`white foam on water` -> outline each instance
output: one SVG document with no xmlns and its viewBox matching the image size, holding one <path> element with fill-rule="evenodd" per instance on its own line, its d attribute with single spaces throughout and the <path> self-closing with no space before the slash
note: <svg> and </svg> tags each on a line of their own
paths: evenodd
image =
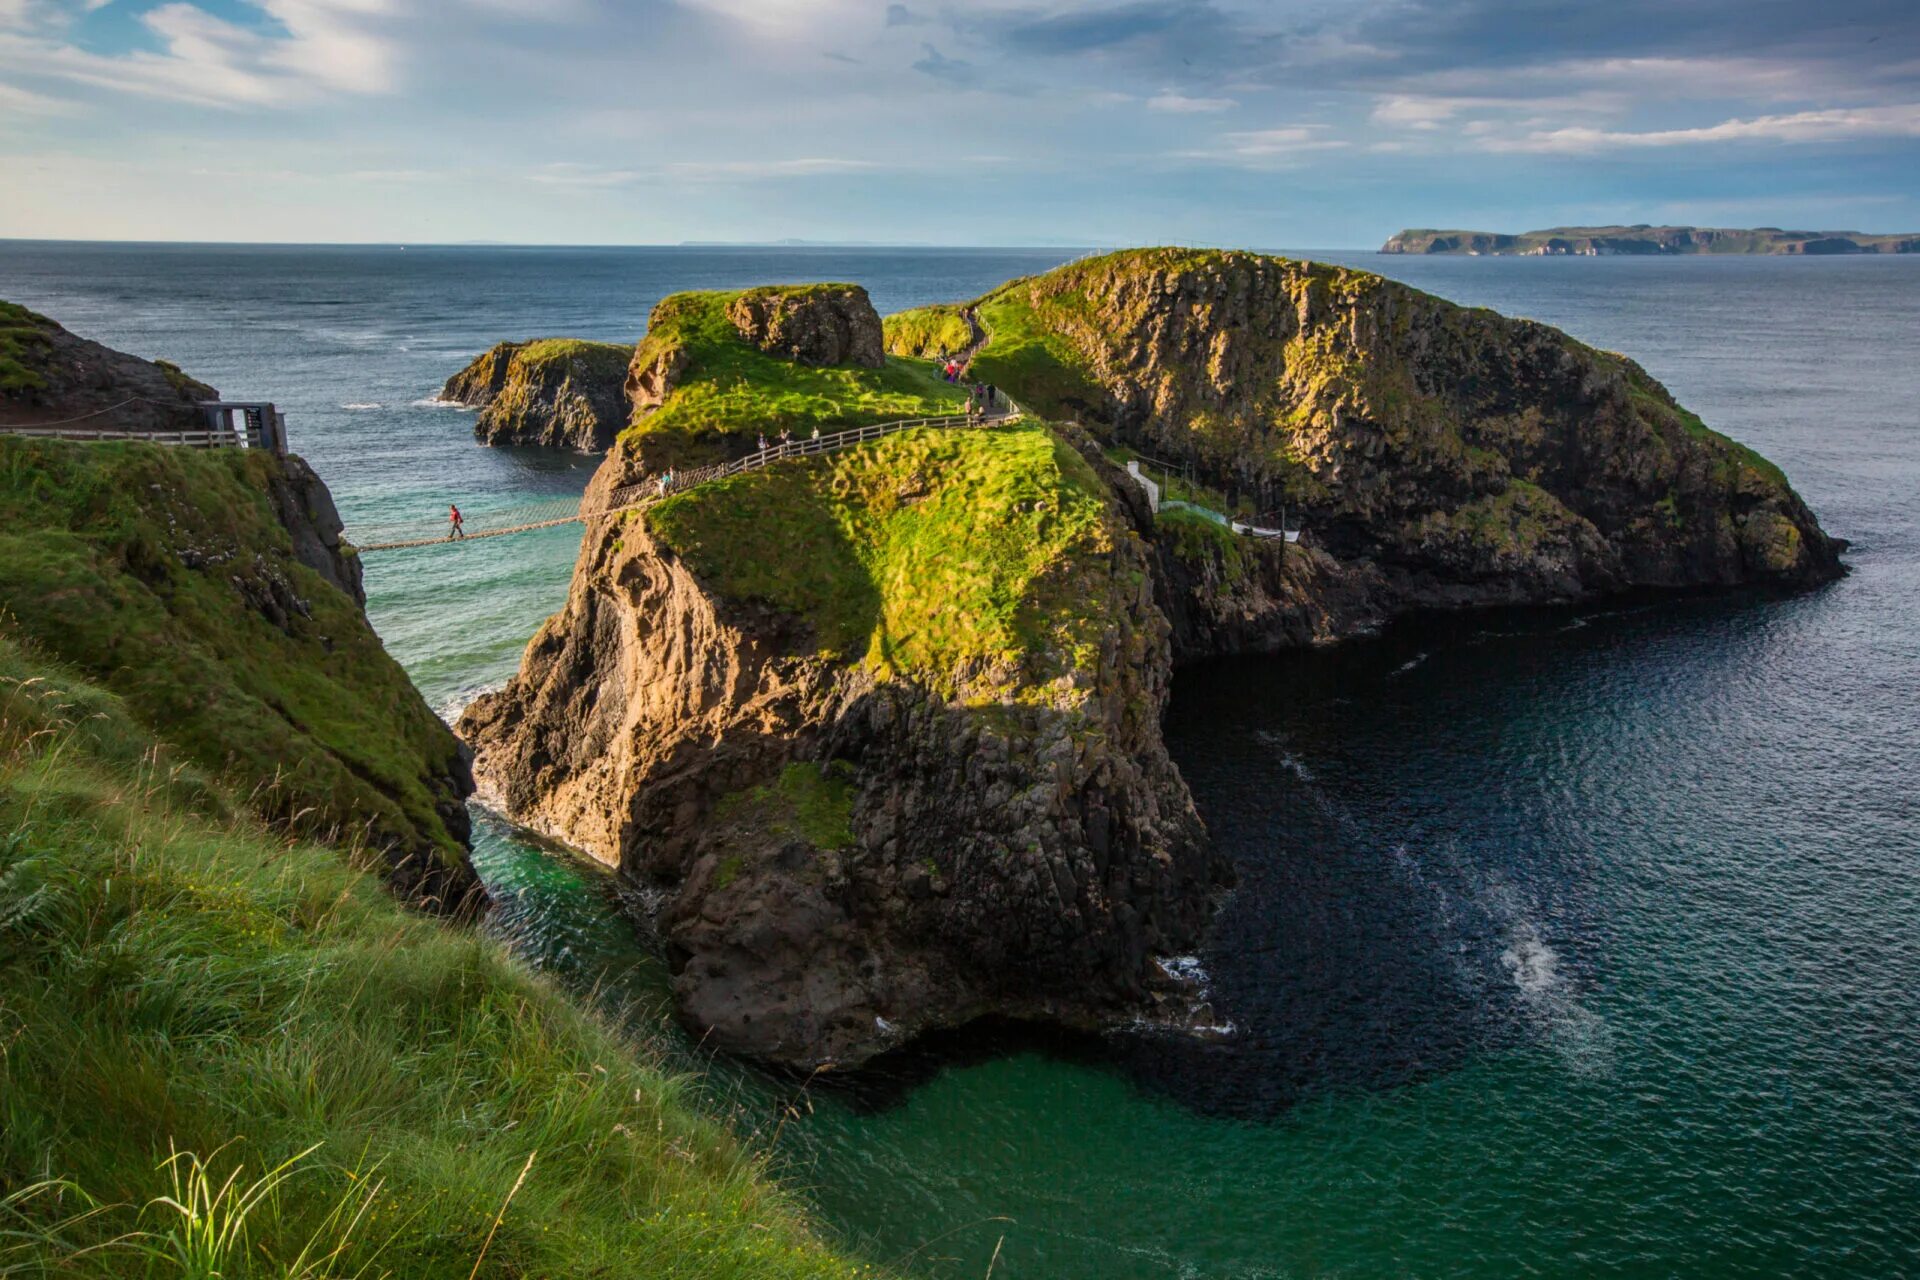
<svg viewBox="0 0 1920 1280">
<path fill-rule="evenodd" d="M 1169 976 L 1192 986 L 1203 995 L 1210 994 L 1210 977 L 1204 967 L 1202 960 L 1196 955 L 1159 958 L 1158 963 Z"/>
<path fill-rule="evenodd" d="M 383 409 L 385 405 L 375 402 L 349 402 L 339 406 L 342 410 L 353 411 L 370 411 Z"/>
<path fill-rule="evenodd" d="M 1429 652 L 1422 651 L 1396 669 L 1391 675 L 1395 676 L 1403 674 L 1413 670 L 1423 664 L 1430 656 Z"/>
<path fill-rule="evenodd" d="M 1315 776 L 1306 764 L 1290 752 L 1283 752 L 1280 757 L 1280 763 L 1304 782 L 1312 783 L 1316 781 Z"/>
<path fill-rule="evenodd" d="M 458 402 L 444 399 L 437 396 L 411 401 L 411 407 L 439 409 L 467 410 L 471 411 L 472 407 Z"/>
<path fill-rule="evenodd" d="M 1539 1025 L 1545 1040 L 1571 1072 L 1584 1076 L 1607 1076 L 1614 1072 L 1615 1054 L 1611 1029 L 1602 1017 L 1581 1003 L 1571 981 L 1561 972 L 1559 956 L 1530 921 L 1521 920 L 1510 926 L 1500 961 L 1530 1017 Z"/>
</svg>

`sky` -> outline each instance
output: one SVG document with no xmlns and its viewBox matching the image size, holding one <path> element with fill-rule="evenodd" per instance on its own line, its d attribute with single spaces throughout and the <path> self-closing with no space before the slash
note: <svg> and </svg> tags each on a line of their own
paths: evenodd
<svg viewBox="0 0 1920 1280">
<path fill-rule="evenodd" d="M 228 241 L 644 244 L 783 239 L 998 245 L 1212 244 L 1270 248 L 1371 248 L 1405 225 L 1516 231 L 1563 224 L 1656 223 L 1920 232 L 1920 0 L 1612 0 L 1603 6 L 1516 0 L 1029 0 L 1024 3 L 856 0 L 0 0 L 0 237 Z"/>
</svg>

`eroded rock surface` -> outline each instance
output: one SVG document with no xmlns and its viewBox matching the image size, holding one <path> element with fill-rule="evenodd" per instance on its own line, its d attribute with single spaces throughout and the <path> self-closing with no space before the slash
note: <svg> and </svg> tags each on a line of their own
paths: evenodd
<svg viewBox="0 0 1920 1280">
<path fill-rule="evenodd" d="M 487 445 L 532 445 L 589 453 L 605 452 L 630 419 L 632 410 L 625 386 L 631 347 L 564 339 L 545 340 L 499 343 L 449 380 L 440 394 L 443 400 L 479 408 L 474 436 Z"/>
<path fill-rule="evenodd" d="M 850 364 L 879 369 L 885 362 L 885 341 L 881 321 L 864 288 L 856 285 L 813 285 L 749 290 L 728 304 L 727 315 L 744 338 L 765 353 L 805 364 L 824 366 Z"/>
<path fill-rule="evenodd" d="M 1167 624 L 1154 603 L 1148 551 L 1089 475 L 1076 471 L 1051 494 L 980 512 L 982 539 L 1017 538 L 1035 503 L 1058 502 L 1086 524 L 1048 570 L 1070 594 L 1073 618 L 1022 657 L 896 672 L 823 644 L 821 629 L 787 609 L 721 592 L 637 519 L 589 532 L 567 607 L 537 634 L 513 683 L 470 707 L 459 727 L 478 750 L 476 770 L 490 799 L 515 818 L 594 853 L 655 899 L 684 1017 L 716 1046 L 787 1064 L 856 1063 L 919 1032 L 993 1013 L 1093 1026 L 1142 1008 L 1161 974 L 1153 958 L 1192 951 L 1230 874 L 1214 853 L 1158 731 L 1171 669 Z M 908 503 L 966 502 L 964 474 L 943 495 L 937 466 L 902 468 Z"/>
</svg>

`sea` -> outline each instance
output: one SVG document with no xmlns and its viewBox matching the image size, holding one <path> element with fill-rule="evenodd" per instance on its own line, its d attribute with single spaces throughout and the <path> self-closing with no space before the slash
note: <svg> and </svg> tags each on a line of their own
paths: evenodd
<svg viewBox="0 0 1920 1280">
<path fill-rule="evenodd" d="M 1305 250 L 1297 255 L 1378 271 L 1462 303 L 1534 318 L 1636 359 L 1714 426 L 1780 462 L 1830 532 L 1851 540 L 1848 577 L 1820 590 L 1420 618 L 1331 650 L 1207 664 L 1178 674 L 1166 731 L 1173 754 L 1241 879 L 1206 947 L 1184 963 L 1210 985 L 1219 1028 L 1203 1039 L 1128 1029 L 1081 1041 L 1002 1032 L 957 1038 L 850 1081 L 799 1082 L 697 1057 L 663 1012 L 664 974 L 593 869 L 483 817 L 475 856 L 502 904 L 493 926 L 524 956 L 676 1060 L 706 1067 L 704 1096 L 759 1141 L 828 1234 L 901 1274 L 948 1278 L 1904 1276 L 1920 1266 L 1920 258 L 1416 258 Z M 275 401 L 352 526 L 419 520 L 431 534 L 450 500 L 472 515 L 580 492 L 593 459 L 475 445 L 470 414 L 434 403 L 441 382 L 494 341 L 556 334 L 631 343 L 664 293 L 810 278 L 860 281 L 883 311 L 964 297 L 1079 255 L 1056 249 L 254 247 L 0 242 L 0 292 L 111 346 L 176 362 L 232 397 Z M 536 625 L 563 603 L 580 533 L 573 527 L 367 557 L 369 613 L 389 649 L 444 714 L 508 678 Z"/>
</svg>

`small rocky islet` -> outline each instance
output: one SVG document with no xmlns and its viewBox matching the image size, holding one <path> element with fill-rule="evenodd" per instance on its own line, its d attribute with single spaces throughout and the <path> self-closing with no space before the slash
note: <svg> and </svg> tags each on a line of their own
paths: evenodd
<svg viewBox="0 0 1920 1280">
<path fill-rule="evenodd" d="M 656 308 L 623 382 L 632 421 L 609 446 L 585 504 L 661 473 L 750 453 L 761 436 L 952 411 L 961 396 L 923 358 L 984 337 L 967 378 L 1011 394 L 1025 416 L 990 429 L 918 431 L 742 474 L 588 526 L 566 605 L 535 634 L 516 677 L 462 715 L 482 796 L 506 815 L 615 867 L 670 960 L 681 1017 L 716 1047 L 796 1068 L 858 1064 L 927 1032 L 992 1015 L 1090 1028 L 1143 1016 L 1176 1025 L 1205 1017 L 1176 976 L 1232 881 L 1160 736 L 1175 664 L 1338 642 L 1422 609 L 1581 602 L 1625 591 L 1814 586 L 1840 574 L 1839 551 L 1776 467 L 1702 423 L 1634 362 L 1539 324 L 1456 305 L 1364 272 L 1252 254 L 1161 249 L 1109 254 L 1008 284 L 973 302 L 880 318 L 857 285 L 792 286 L 668 297 Z M 1158 508 L 1124 467 L 1142 459 L 1181 477 L 1183 505 Z M 1282 509 L 1299 542 L 1240 536 L 1213 515 L 1270 523 Z"/>
</svg>

